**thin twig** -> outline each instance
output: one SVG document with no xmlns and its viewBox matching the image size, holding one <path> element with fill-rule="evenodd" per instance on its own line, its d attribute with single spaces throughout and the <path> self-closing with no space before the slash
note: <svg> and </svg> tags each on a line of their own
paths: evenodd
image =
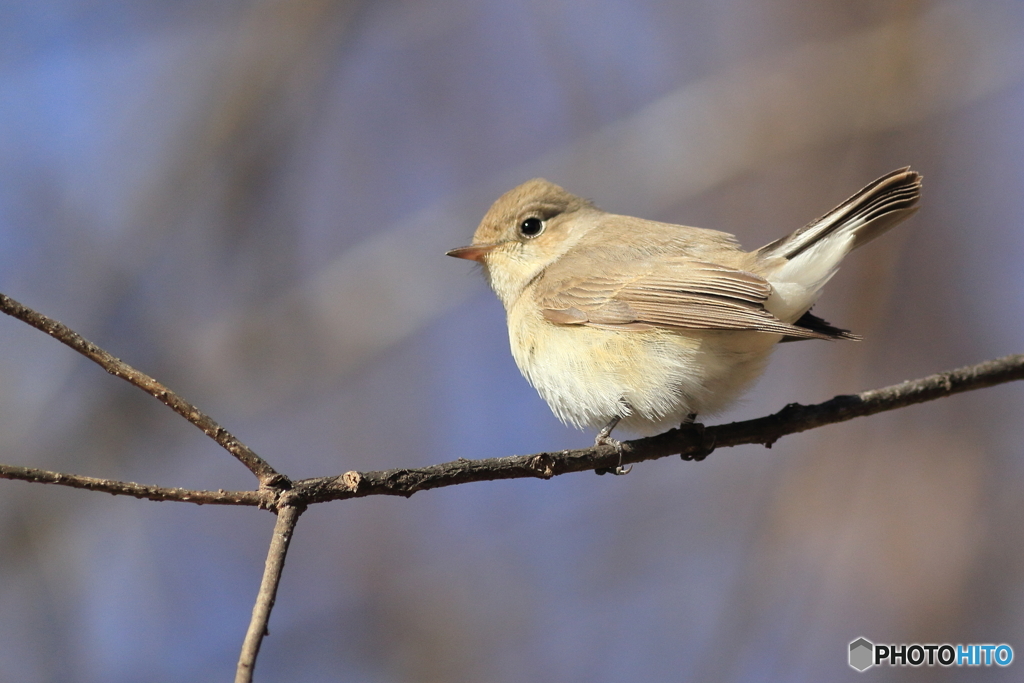
<svg viewBox="0 0 1024 683">
<path fill-rule="evenodd" d="M 279 497 L 285 494 L 296 506 L 374 495 L 410 496 L 419 491 L 473 482 L 521 478 L 547 478 L 567 473 L 618 466 L 621 453 L 613 446 L 596 446 L 591 448 L 476 460 L 461 459 L 420 468 L 361 472 L 352 471 L 336 476 L 314 478 L 291 483 L 285 477 L 256 491 L 209 491 L 162 487 L 0 464 L 0 478 L 61 485 L 147 499 L 222 505 L 250 505 L 275 510 L 280 506 Z M 1024 355 L 1017 354 L 854 395 L 842 395 L 816 405 L 791 404 L 771 416 L 703 428 L 699 424 L 681 427 L 656 436 L 622 443 L 621 464 L 635 463 L 681 453 L 685 459 L 700 459 L 713 449 L 755 443 L 769 447 L 782 436 L 972 390 L 1024 379 Z"/>
<path fill-rule="evenodd" d="M 293 484 L 211 418 L 149 376 L 139 372 L 61 324 L 0 294 L 0 310 L 41 330 L 102 366 L 107 372 L 128 381 L 163 402 L 235 456 L 259 478 L 262 486 L 256 491 L 204 491 L 159 487 L 0 464 L 0 478 L 52 484 L 148 499 L 210 504 L 252 505 L 275 510 L 277 519 L 250 625 L 243 642 L 236 673 L 236 683 L 251 683 L 254 666 L 276 597 L 289 545 L 297 520 L 308 504 L 373 495 L 409 496 L 418 491 L 472 482 L 517 478 L 548 478 L 569 472 L 599 470 L 679 454 L 685 459 L 703 459 L 715 448 L 755 443 L 769 447 L 782 436 L 1005 382 L 1024 379 L 1024 355 L 1013 355 L 880 389 L 835 398 L 816 405 L 790 404 L 775 414 L 752 420 L 708 427 L 690 424 L 654 437 L 625 442 L 618 448 L 609 445 L 577 450 L 480 460 L 459 460 L 417 469 L 398 469 L 362 473 L 351 471 L 339 476 L 304 480 Z"/>
<path fill-rule="evenodd" d="M 854 395 L 844 395 L 816 405 L 790 404 L 777 413 L 761 418 L 704 428 L 698 425 L 684 426 L 656 436 L 622 443 L 621 464 L 629 464 L 679 454 L 688 459 L 702 459 L 711 449 L 754 443 L 770 446 L 782 436 L 968 391 L 1024 378 L 1024 355 L 1017 354 Z M 614 467 L 620 463 L 620 451 L 609 445 L 582 449 L 478 460 L 461 459 L 422 468 L 346 473 L 340 476 L 294 481 L 292 493 L 309 504 L 331 500 L 377 495 L 409 496 L 418 491 L 477 481 L 523 478 L 548 478 L 566 473 Z"/>
<path fill-rule="evenodd" d="M 186 502 L 198 504 L 257 506 L 270 507 L 266 494 L 259 491 L 196 490 L 180 488 L 170 488 L 63 473 L 27 467 L 0 464 L 0 478 L 37 483 L 55 484 L 75 488 L 109 493 L 113 495 L 125 495 L 147 500 Z"/>
<path fill-rule="evenodd" d="M 275 602 L 282 572 L 290 542 L 298 519 L 306 507 L 287 504 L 283 504 L 279 509 L 260 587 L 249 627 L 243 641 L 235 679 L 235 683 L 251 683 L 256 659 L 264 636 L 268 634 L 269 617 Z"/>
<path fill-rule="evenodd" d="M 0 293 L 0 311 L 18 319 L 48 334 L 96 363 L 109 373 L 126 381 L 153 396 L 200 429 L 240 461 L 259 478 L 261 484 L 265 486 L 278 486 L 284 478 L 264 460 L 206 414 L 151 377 L 137 370 L 84 338 L 63 324 L 31 309 Z"/>
</svg>

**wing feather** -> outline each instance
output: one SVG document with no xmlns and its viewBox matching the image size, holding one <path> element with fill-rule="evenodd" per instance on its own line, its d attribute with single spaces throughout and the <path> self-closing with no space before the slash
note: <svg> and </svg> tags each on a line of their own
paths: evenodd
<svg viewBox="0 0 1024 683">
<path fill-rule="evenodd" d="M 558 324 L 591 326 L 616 329 L 646 329 L 655 328 L 723 330 L 748 330 L 780 334 L 795 338 L 831 338 L 827 334 L 782 322 L 763 307 L 771 291 L 771 285 L 758 275 L 739 269 L 689 258 L 662 255 L 625 262 L 597 263 L 582 252 L 576 257 L 561 258 L 541 275 L 532 291 L 545 319 Z M 592 272 L 598 270 L 603 274 L 582 276 L 573 274 L 582 270 Z"/>
</svg>

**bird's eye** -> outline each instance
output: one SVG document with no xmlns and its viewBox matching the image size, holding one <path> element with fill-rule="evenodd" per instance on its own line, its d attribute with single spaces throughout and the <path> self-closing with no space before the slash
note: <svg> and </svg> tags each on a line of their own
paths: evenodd
<svg viewBox="0 0 1024 683">
<path fill-rule="evenodd" d="M 536 217 L 529 217 L 522 221 L 519 227 L 519 230 L 522 235 L 526 237 L 534 237 L 540 234 L 544 228 L 544 221 Z"/>
</svg>

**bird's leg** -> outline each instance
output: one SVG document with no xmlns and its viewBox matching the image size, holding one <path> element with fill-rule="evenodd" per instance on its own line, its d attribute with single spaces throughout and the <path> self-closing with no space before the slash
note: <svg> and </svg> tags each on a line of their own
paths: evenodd
<svg viewBox="0 0 1024 683">
<path fill-rule="evenodd" d="M 700 461 L 706 458 L 710 453 L 714 451 L 716 439 L 713 434 L 709 437 L 705 432 L 705 428 L 703 424 L 695 422 L 697 415 L 696 413 L 690 413 L 683 421 L 680 426 L 682 428 L 688 427 L 697 433 L 701 441 L 700 450 L 693 452 L 681 454 L 681 459 L 688 461 Z"/>
<path fill-rule="evenodd" d="M 598 433 L 595 439 L 595 446 L 608 445 L 616 445 L 620 443 L 616 440 L 611 438 L 611 433 L 615 427 L 621 420 L 621 416 L 614 416 Z"/>
<path fill-rule="evenodd" d="M 621 420 L 621 416 L 614 416 L 598 433 L 595 439 L 595 446 L 612 445 L 617 449 L 619 456 L 619 464 L 614 468 L 596 468 L 595 473 L 602 475 L 610 472 L 616 475 L 623 475 L 627 474 L 631 471 L 632 466 L 624 468 L 622 465 L 622 455 L 623 455 L 621 442 L 611 437 L 611 433 L 615 427 Z"/>
</svg>

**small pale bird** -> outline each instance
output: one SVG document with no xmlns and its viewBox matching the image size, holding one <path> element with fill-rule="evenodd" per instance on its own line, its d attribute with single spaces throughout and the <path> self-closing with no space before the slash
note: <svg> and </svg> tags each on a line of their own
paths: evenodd
<svg viewBox="0 0 1024 683">
<path fill-rule="evenodd" d="M 847 253 L 877 237 L 917 211 L 922 177 L 907 167 L 880 177 L 821 218 L 753 252 L 743 251 L 734 236 L 727 233 L 612 214 L 546 180 L 534 178 L 501 196 L 486 213 L 469 246 L 453 249 L 446 254 L 479 262 L 489 283 L 505 307 L 512 354 L 523 375 L 565 424 L 598 429 L 597 443 L 618 443 L 609 437 L 616 425 L 641 434 L 655 433 L 723 410 L 756 381 L 778 341 L 858 338 L 808 312 Z"/>
</svg>

